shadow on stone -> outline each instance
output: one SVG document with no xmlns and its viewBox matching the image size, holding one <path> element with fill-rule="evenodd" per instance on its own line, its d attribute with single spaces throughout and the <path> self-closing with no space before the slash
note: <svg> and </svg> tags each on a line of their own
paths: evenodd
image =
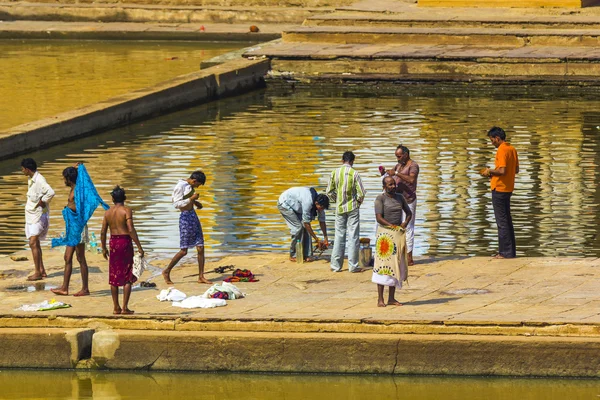
<svg viewBox="0 0 600 400">
<path fill-rule="evenodd" d="M 460 299 L 460 297 L 450 297 L 446 298 L 441 298 L 425 300 L 420 300 L 408 302 L 401 303 L 405 306 L 418 306 L 422 305 L 441 304 L 446 303 L 451 301 Z"/>
</svg>

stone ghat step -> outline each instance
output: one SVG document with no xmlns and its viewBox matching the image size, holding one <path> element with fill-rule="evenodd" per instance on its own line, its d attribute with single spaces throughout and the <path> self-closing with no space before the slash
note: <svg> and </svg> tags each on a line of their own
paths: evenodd
<svg viewBox="0 0 600 400">
<path fill-rule="evenodd" d="M 246 57 L 266 56 L 271 59 L 272 76 L 287 76 L 299 79 L 385 80 L 433 81 L 467 81 L 478 80 L 584 82 L 597 81 L 600 74 L 600 50 L 583 47 L 480 47 L 453 45 L 395 45 L 337 44 L 281 43 L 277 45 L 263 47 L 245 54 Z"/>
<path fill-rule="evenodd" d="M 167 5 L 129 4 L 80 4 L 4 2 L 0 2 L 0 19 L 6 21 L 16 20 L 39 21 L 94 22 L 134 22 L 143 23 L 150 22 L 173 23 L 207 23 L 250 24 L 254 23 L 271 24 L 283 23 L 290 24 L 300 24 L 308 17 L 317 13 L 321 14 L 335 10 L 333 8 L 321 7 L 317 8 L 305 7 L 263 6 L 259 8 L 242 5 L 219 6 L 211 5 Z"/>
<path fill-rule="evenodd" d="M 397 27 L 444 28 L 480 28 L 527 29 L 600 29 L 600 17 L 596 16 L 563 15 L 557 16 L 536 16 L 526 15 L 520 16 L 456 15 L 449 14 L 441 15 L 437 14 L 427 15 L 420 13 L 405 13 L 388 15 L 360 12 L 350 12 L 336 11 L 335 13 L 315 15 L 309 17 L 304 21 L 303 26 L 339 26 L 352 27 L 356 26 L 379 27 Z"/>
<path fill-rule="evenodd" d="M 138 5 L 151 6 L 158 8 L 167 8 L 171 6 L 199 6 L 246 7 L 295 7 L 299 8 L 312 7 L 337 7 L 348 6 L 352 4 L 354 0 L 127 0 L 123 2 L 112 0 L 36 0 L 36 3 L 40 3 L 55 4 L 60 6 L 85 4 L 121 6 L 134 4 Z M 8 0 L 11 2 L 17 2 Z"/>
<path fill-rule="evenodd" d="M 588 7 L 600 4 L 600 0 L 418 0 L 418 5 L 425 7 L 574 7 L 572 8 Z"/>
<path fill-rule="evenodd" d="M 462 28 L 401 28 L 379 27 L 346 27 L 323 26 L 319 27 L 301 27 L 289 29 L 283 32 L 283 42 L 360 44 L 406 44 L 443 45 L 500 46 L 527 46 L 596 47 L 600 46 L 600 29 L 573 29 L 569 30 L 555 29 L 526 29 Z"/>
</svg>

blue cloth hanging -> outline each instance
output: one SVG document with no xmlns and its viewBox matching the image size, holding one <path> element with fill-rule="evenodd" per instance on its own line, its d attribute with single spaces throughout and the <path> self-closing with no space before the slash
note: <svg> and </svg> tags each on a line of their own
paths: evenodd
<svg viewBox="0 0 600 400">
<path fill-rule="evenodd" d="M 76 212 L 67 207 L 64 208 L 62 213 L 64 218 L 66 227 L 65 232 L 65 237 L 57 238 L 52 239 L 52 247 L 63 246 L 67 246 L 76 247 L 81 241 L 81 235 L 86 225 L 96 209 L 100 204 L 105 210 L 110 207 L 101 199 L 84 165 L 80 164 L 78 167 L 78 172 L 74 194 L 74 200 L 76 207 Z"/>
</svg>

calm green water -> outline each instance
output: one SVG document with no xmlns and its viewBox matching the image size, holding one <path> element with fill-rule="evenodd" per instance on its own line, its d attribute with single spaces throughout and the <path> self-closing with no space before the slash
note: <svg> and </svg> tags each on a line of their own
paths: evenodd
<svg viewBox="0 0 600 400">
<path fill-rule="evenodd" d="M 197 71 L 202 61 L 233 50 L 248 46 L 248 43 L 175 42 L 145 41 L 97 41 L 43 40 L 0 40 L 0 116 L 0 130 L 98 102 L 137 89 L 153 85 L 180 75 Z"/>
<path fill-rule="evenodd" d="M 491 255 L 497 247 L 496 233 L 488 181 L 479 177 L 477 170 L 493 163 L 495 151 L 485 134 L 493 124 L 505 127 L 520 156 L 521 171 L 517 179 L 513 208 L 519 256 L 600 256 L 599 224 L 600 208 L 600 111 L 600 99 L 572 94 L 564 98 L 548 87 L 541 90 L 549 95 L 507 94 L 506 88 L 487 89 L 434 87 L 427 92 L 410 87 L 372 87 L 356 92 L 350 88 L 330 89 L 266 90 L 202 106 L 30 154 L 41 164 L 40 170 L 58 193 L 52 204 L 51 236 L 58 236 L 64 227 L 60 211 L 66 202 L 67 190 L 62 183 L 61 170 L 77 160 L 84 160 L 100 191 L 108 201 L 111 188 L 117 184 L 125 186 L 143 244 L 155 254 L 171 253 L 178 248 L 178 215 L 169 201 L 176 180 L 201 167 L 208 175 L 207 185 L 199 190 L 204 209 L 199 212 L 210 254 L 276 249 L 285 252 L 288 231 L 275 205 L 279 194 L 291 186 L 312 185 L 324 191 L 331 170 L 339 165 L 342 152 L 351 148 L 357 155 L 355 166 L 364 179 L 369 194 L 361 211 L 361 230 L 364 237 L 374 233 L 373 201 L 382 188 L 377 166 L 394 166 L 394 149 L 399 142 L 411 148 L 413 159 L 420 164 L 415 254 L 431 256 L 458 255 Z M 26 181 L 19 168 L 20 157 L 0 163 L 0 251 L 8 253 L 26 246 L 23 230 Z M 98 211 L 89 226 L 98 233 L 102 216 Z M 333 236 L 333 215 L 328 213 L 328 225 Z"/>
<path fill-rule="evenodd" d="M 217 400 L 250 399 L 265 400 L 336 399 L 369 400 L 373 399 L 450 400 L 477 399 L 493 400 L 500 399 L 543 400 L 562 399 L 597 399 L 600 394 L 600 380 L 491 378 L 355 376 L 295 375 L 239 374 L 162 373 L 45 371 L 27 371 L 5 370 L 0 372 L 0 398 L 5 399 L 195 399 Z"/>
</svg>

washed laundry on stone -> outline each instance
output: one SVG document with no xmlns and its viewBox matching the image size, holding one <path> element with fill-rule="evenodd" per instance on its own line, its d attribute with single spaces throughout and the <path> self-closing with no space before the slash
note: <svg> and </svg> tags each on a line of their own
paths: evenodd
<svg viewBox="0 0 600 400">
<path fill-rule="evenodd" d="M 227 304 L 225 300 L 221 299 L 211 298 L 205 298 L 202 296 L 191 296 L 179 302 L 174 302 L 171 304 L 175 307 L 185 308 L 189 309 L 194 308 L 213 308 L 223 306 Z"/>
<path fill-rule="evenodd" d="M 233 273 L 231 277 L 224 278 L 224 282 L 258 282 L 259 280 L 255 278 L 254 274 L 250 270 L 246 269 L 236 269 Z"/>
<path fill-rule="evenodd" d="M 46 300 L 42 302 L 33 304 L 23 305 L 15 310 L 19 311 L 26 311 L 30 312 L 39 311 L 47 311 L 57 309 L 66 308 L 70 308 L 72 305 L 51 299 L 50 301 Z"/>
<path fill-rule="evenodd" d="M 216 293 L 227 293 L 227 299 L 231 300 L 238 299 L 245 297 L 245 294 L 240 291 L 236 286 L 227 282 L 223 282 L 222 284 L 215 284 L 208 289 L 201 297 L 208 298 L 213 298 Z"/>
<path fill-rule="evenodd" d="M 163 301 L 181 301 L 185 299 L 186 299 L 187 295 L 184 293 L 173 287 L 169 287 L 168 289 L 161 290 L 161 292 L 156 296 L 158 300 Z"/>
</svg>

